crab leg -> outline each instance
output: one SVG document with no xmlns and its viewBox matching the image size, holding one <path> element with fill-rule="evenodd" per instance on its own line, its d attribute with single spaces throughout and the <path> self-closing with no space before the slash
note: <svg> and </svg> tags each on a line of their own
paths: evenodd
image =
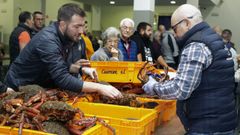
<svg viewBox="0 0 240 135">
<path fill-rule="evenodd" d="M 27 101 L 26 106 L 28 106 L 33 105 L 31 104 L 41 99 L 42 95 L 42 91 L 39 91 L 39 93 L 32 97 Z"/>
<path fill-rule="evenodd" d="M 18 135 L 22 135 L 22 131 L 24 124 L 24 111 L 21 115 L 19 126 Z"/>
<path fill-rule="evenodd" d="M 97 118 L 97 121 L 101 124 L 106 127 L 111 131 L 112 131 L 113 135 L 116 135 L 116 130 L 105 122 L 103 119 Z"/>
<path fill-rule="evenodd" d="M 6 116 L 3 116 L 3 120 L 0 124 L 0 126 L 4 126 L 7 121 L 9 117 L 7 113 Z"/>
</svg>

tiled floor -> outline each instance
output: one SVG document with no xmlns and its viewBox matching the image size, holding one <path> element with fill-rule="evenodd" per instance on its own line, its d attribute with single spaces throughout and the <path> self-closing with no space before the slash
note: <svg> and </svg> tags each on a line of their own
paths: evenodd
<svg viewBox="0 0 240 135">
<path fill-rule="evenodd" d="M 155 132 L 154 135 L 184 135 L 185 131 L 178 117 L 176 115 L 173 119 L 168 122 L 164 123 L 162 124 L 164 125 L 159 126 Z"/>
</svg>

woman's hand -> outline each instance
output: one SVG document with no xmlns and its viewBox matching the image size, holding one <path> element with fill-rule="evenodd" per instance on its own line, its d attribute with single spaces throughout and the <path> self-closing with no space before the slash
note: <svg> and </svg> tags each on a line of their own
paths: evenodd
<svg viewBox="0 0 240 135">
<path fill-rule="evenodd" d="M 112 57 L 114 57 L 118 58 L 118 50 L 114 48 L 111 48 L 111 51 L 110 51 L 112 55 Z"/>
</svg>

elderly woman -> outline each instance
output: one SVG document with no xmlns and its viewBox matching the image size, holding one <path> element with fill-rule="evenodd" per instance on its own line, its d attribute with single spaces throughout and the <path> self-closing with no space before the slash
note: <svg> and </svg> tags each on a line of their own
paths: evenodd
<svg viewBox="0 0 240 135">
<path fill-rule="evenodd" d="M 120 32 L 114 27 L 110 27 L 105 30 L 106 31 L 102 34 L 103 46 L 103 47 L 98 49 L 92 56 L 91 59 L 93 61 L 121 61 L 123 60 L 123 56 L 121 52 L 118 48 L 118 44 L 120 36 Z"/>
</svg>

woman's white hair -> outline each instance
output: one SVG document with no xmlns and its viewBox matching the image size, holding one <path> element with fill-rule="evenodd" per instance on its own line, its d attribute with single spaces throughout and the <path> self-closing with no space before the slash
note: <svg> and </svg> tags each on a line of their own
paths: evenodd
<svg viewBox="0 0 240 135">
<path fill-rule="evenodd" d="M 118 29 L 114 27 L 110 27 L 106 29 L 102 34 L 103 45 L 104 44 L 105 44 L 108 39 L 112 37 L 116 37 L 120 38 L 120 33 Z"/>
<path fill-rule="evenodd" d="M 134 27 L 134 21 L 132 19 L 128 18 L 123 18 L 125 19 L 122 19 L 120 23 L 120 27 L 124 25 L 125 22 L 129 22 L 133 25 L 131 26 Z"/>
</svg>

